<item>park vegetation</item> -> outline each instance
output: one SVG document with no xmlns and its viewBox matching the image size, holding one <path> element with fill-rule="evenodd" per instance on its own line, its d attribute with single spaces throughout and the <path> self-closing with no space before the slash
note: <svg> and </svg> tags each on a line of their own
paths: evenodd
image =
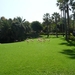
<svg viewBox="0 0 75 75">
<path fill-rule="evenodd" d="M 41 35 L 47 35 L 47 38 L 50 37 L 48 36 L 53 34 L 56 35 L 57 39 L 58 37 L 58 35 L 62 35 L 67 41 L 70 40 L 75 40 L 75 36 L 74 38 L 75 34 L 75 1 L 73 0 L 57 0 L 57 1 L 56 5 L 58 6 L 61 12 L 61 14 L 60 14 L 56 12 L 54 12 L 51 16 L 49 13 L 45 13 L 43 16 L 43 22 L 41 23 L 38 21 L 33 21 L 31 24 L 29 21 L 25 21 L 27 20 L 20 17 L 17 17 L 13 19 L 9 18 L 10 19 L 5 18 L 4 16 L 0 17 L 0 43 L 6 43 L 11 42 L 22 41 L 26 39 L 27 38 L 35 38 L 40 36 Z M 69 14 L 69 11 L 72 11 L 72 14 Z M 69 8 L 70 7 L 72 8 Z"/>
</svg>

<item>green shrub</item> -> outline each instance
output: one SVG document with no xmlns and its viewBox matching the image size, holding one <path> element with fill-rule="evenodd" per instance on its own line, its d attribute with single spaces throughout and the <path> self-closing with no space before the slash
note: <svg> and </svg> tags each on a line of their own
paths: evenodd
<svg viewBox="0 0 75 75">
<path fill-rule="evenodd" d="M 74 37 L 72 33 L 70 33 L 70 35 L 69 39 L 74 41 L 75 39 L 75 35 Z"/>
</svg>

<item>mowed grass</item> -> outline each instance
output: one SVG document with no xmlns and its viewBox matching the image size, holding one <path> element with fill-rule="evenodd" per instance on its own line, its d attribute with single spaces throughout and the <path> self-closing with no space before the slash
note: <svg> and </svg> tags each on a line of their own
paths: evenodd
<svg viewBox="0 0 75 75">
<path fill-rule="evenodd" d="M 49 37 L 50 41 L 46 39 L 45 41 L 41 42 L 38 41 L 38 39 L 33 39 L 33 41 L 30 40 L 29 42 L 26 41 L 14 43 L 2 44 L 0 44 L 0 75 L 75 75 L 75 46 L 74 46 L 75 44 L 71 43 L 72 44 L 67 43 L 62 37 L 58 38 L 51 37 L 50 39 Z"/>
</svg>

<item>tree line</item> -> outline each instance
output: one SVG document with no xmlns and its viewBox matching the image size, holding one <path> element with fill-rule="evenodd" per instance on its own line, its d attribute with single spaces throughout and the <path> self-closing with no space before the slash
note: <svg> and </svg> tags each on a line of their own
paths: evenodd
<svg viewBox="0 0 75 75">
<path fill-rule="evenodd" d="M 5 17 L 1 17 L 0 20 L 0 43 L 5 43 L 9 42 L 22 41 L 26 39 L 26 38 L 31 36 L 32 37 L 36 37 L 36 33 L 38 34 L 42 29 L 41 23 L 37 21 L 35 21 L 31 23 L 30 23 L 24 19 L 23 19 L 20 17 L 18 17 L 13 19 L 9 18 L 11 19 L 6 19 Z M 35 35 L 33 35 L 34 33 Z"/>
<path fill-rule="evenodd" d="M 57 5 L 59 8 L 61 12 L 61 17 L 65 18 L 63 19 L 63 22 L 65 26 L 65 35 L 66 35 L 66 40 L 68 41 L 70 37 L 70 32 L 72 31 L 74 36 L 75 35 L 75 23 L 74 23 L 75 22 L 75 0 L 57 0 Z M 70 16 L 69 11 L 72 11 L 72 14 Z M 63 16 L 62 15 L 63 14 Z M 71 22 L 73 22 L 71 23 Z M 72 24 L 73 23 L 73 24 Z"/>
<path fill-rule="evenodd" d="M 38 21 L 34 21 L 30 23 L 29 21 L 25 21 L 27 20 L 20 17 L 17 17 L 13 19 L 9 18 L 9 19 L 4 18 L 6 17 L 1 17 L 0 20 L 0 43 L 5 43 L 18 41 L 22 41 L 26 39 L 27 38 L 35 38 L 39 36 L 41 34 L 47 35 L 48 38 L 50 34 L 55 34 L 57 38 L 58 36 L 58 34 L 62 34 L 63 36 L 65 35 L 66 40 L 69 40 L 70 36 L 70 32 L 71 33 L 75 36 L 75 34 L 72 33 L 75 31 L 75 1 L 73 0 L 57 0 L 57 1 L 56 5 L 60 7 L 59 8 L 61 12 L 61 14 L 60 14 L 56 12 L 54 12 L 51 16 L 49 13 L 45 13 L 43 16 L 43 22 L 41 23 Z M 69 12 L 71 10 L 73 14 L 70 15 Z M 70 6 L 71 8 L 68 7 Z"/>
<path fill-rule="evenodd" d="M 4 18 L 6 17 L 1 17 L 0 20 L 0 42 L 2 43 L 7 42 L 5 43 L 9 42 L 22 41 L 26 39 L 27 38 L 35 38 L 39 36 L 40 34 L 44 34 L 47 35 L 48 38 L 50 33 L 51 32 L 55 33 L 56 32 L 56 24 L 55 19 L 54 19 L 56 15 L 58 16 L 58 20 L 57 21 L 61 18 L 60 17 L 59 13 L 55 13 L 51 16 L 54 16 L 52 17 L 51 18 L 49 13 L 47 13 L 43 15 L 43 22 L 41 23 L 38 21 L 34 21 L 30 23 L 29 21 L 25 21 L 27 20 L 20 18 L 22 17 L 17 17 L 13 19 L 9 18 L 9 19 Z M 57 26 L 60 33 L 61 31 L 62 33 L 61 29 L 62 29 L 60 25 Z"/>
</svg>

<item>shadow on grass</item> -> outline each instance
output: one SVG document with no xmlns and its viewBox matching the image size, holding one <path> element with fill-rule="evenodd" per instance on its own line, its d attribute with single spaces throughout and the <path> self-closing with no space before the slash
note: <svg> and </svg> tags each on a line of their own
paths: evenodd
<svg viewBox="0 0 75 75">
<path fill-rule="evenodd" d="M 74 59 L 75 59 L 75 49 L 66 49 L 61 52 L 60 53 L 68 55 L 69 58 Z"/>
<path fill-rule="evenodd" d="M 59 52 L 66 55 L 70 58 L 73 59 L 75 59 L 75 48 L 73 49 L 66 49 L 62 50 L 62 52 Z M 71 47 L 75 47 L 75 41 L 73 41 L 69 40 L 71 41 L 66 41 L 59 44 L 60 45 L 65 45 Z M 65 40 L 63 37 L 62 40 Z"/>
<path fill-rule="evenodd" d="M 61 45 L 71 46 L 75 46 L 75 41 L 69 41 L 65 42 L 59 44 Z"/>
</svg>

